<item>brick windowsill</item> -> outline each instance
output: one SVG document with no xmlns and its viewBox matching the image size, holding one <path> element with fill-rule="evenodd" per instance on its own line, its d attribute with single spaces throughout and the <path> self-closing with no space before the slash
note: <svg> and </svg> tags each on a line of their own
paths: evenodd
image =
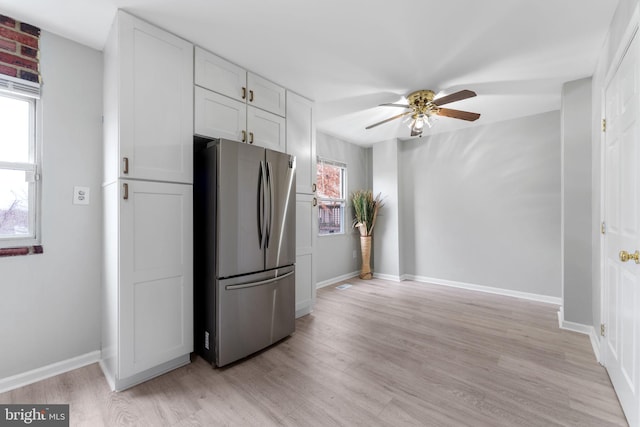
<svg viewBox="0 0 640 427">
<path fill-rule="evenodd" d="M 10 248 L 0 248 L 0 257 L 18 256 L 36 254 L 43 254 L 43 247 L 40 245 L 36 245 L 34 246 L 30 246 Z"/>
</svg>

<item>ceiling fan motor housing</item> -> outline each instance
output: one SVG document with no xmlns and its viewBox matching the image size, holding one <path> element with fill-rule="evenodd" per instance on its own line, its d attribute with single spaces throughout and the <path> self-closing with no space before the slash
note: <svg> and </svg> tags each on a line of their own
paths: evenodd
<svg viewBox="0 0 640 427">
<path fill-rule="evenodd" d="M 407 97 L 409 104 L 416 114 L 420 114 L 431 115 L 437 113 L 439 107 L 433 103 L 435 95 L 434 91 L 428 90 L 419 90 L 409 94 Z"/>
</svg>

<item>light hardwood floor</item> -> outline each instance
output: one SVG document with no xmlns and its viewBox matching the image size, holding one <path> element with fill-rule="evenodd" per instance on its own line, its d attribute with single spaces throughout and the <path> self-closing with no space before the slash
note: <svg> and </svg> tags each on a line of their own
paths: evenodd
<svg viewBox="0 0 640 427">
<path fill-rule="evenodd" d="M 517 299 L 419 283 L 352 279 L 350 289 L 338 290 L 333 286 L 319 290 L 315 312 L 298 320 L 296 334 L 273 347 L 226 369 L 215 369 L 196 356 L 192 364 L 121 393 L 112 393 L 96 364 L 0 395 L 0 403 L 69 403 L 72 426 L 110 426 L 129 425 L 152 426 L 244 426 L 257 425 L 316 426 L 353 425 L 376 426 L 625 426 L 626 422 L 605 370 L 596 362 L 587 336 L 558 329 L 556 306 Z"/>
</svg>

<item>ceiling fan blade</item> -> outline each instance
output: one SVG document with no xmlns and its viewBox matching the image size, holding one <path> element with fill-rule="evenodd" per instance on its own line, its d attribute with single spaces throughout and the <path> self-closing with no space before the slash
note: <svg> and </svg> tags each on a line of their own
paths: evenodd
<svg viewBox="0 0 640 427">
<path fill-rule="evenodd" d="M 480 116 L 480 114 L 471 112 L 464 111 L 445 108 L 440 108 L 436 114 L 442 116 L 470 121 L 476 121 Z"/>
<path fill-rule="evenodd" d="M 411 106 L 409 105 L 401 104 L 389 103 L 386 103 L 378 105 L 381 106 L 389 106 L 405 108 L 411 108 Z"/>
<path fill-rule="evenodd" d="M 463 90 L 434 100 L 433 103 L 438 106 L 454 102 L 462 100 L 476 96 L 476 93 L 470 90 Z"/>
<path fill-rule="evenodd" d="M 402 117 L 409 114 L 412 114 L 412 111 L 408 111 L 395 116 L 389 118 L 379 122 L 372 125 L 367 126 L 365 129 L 367 130 L 380 125 L 384 124 L 388 122 Z"/>
</svg>

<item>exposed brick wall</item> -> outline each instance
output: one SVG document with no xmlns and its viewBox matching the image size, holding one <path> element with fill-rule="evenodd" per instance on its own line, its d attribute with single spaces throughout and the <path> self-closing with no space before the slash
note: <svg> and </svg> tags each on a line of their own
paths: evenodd
<svg viewBox="0 0 640 427">
<path fill-rule="evenodd" d="M 11 76 L 38 83 L 40 82 L 39 64 L 38 60 L 39 54 L 39 43 L 40 29 L 31 25 L 19 22 L 7 16 L 0 15 L 0 74 Z"/>
</svg>

